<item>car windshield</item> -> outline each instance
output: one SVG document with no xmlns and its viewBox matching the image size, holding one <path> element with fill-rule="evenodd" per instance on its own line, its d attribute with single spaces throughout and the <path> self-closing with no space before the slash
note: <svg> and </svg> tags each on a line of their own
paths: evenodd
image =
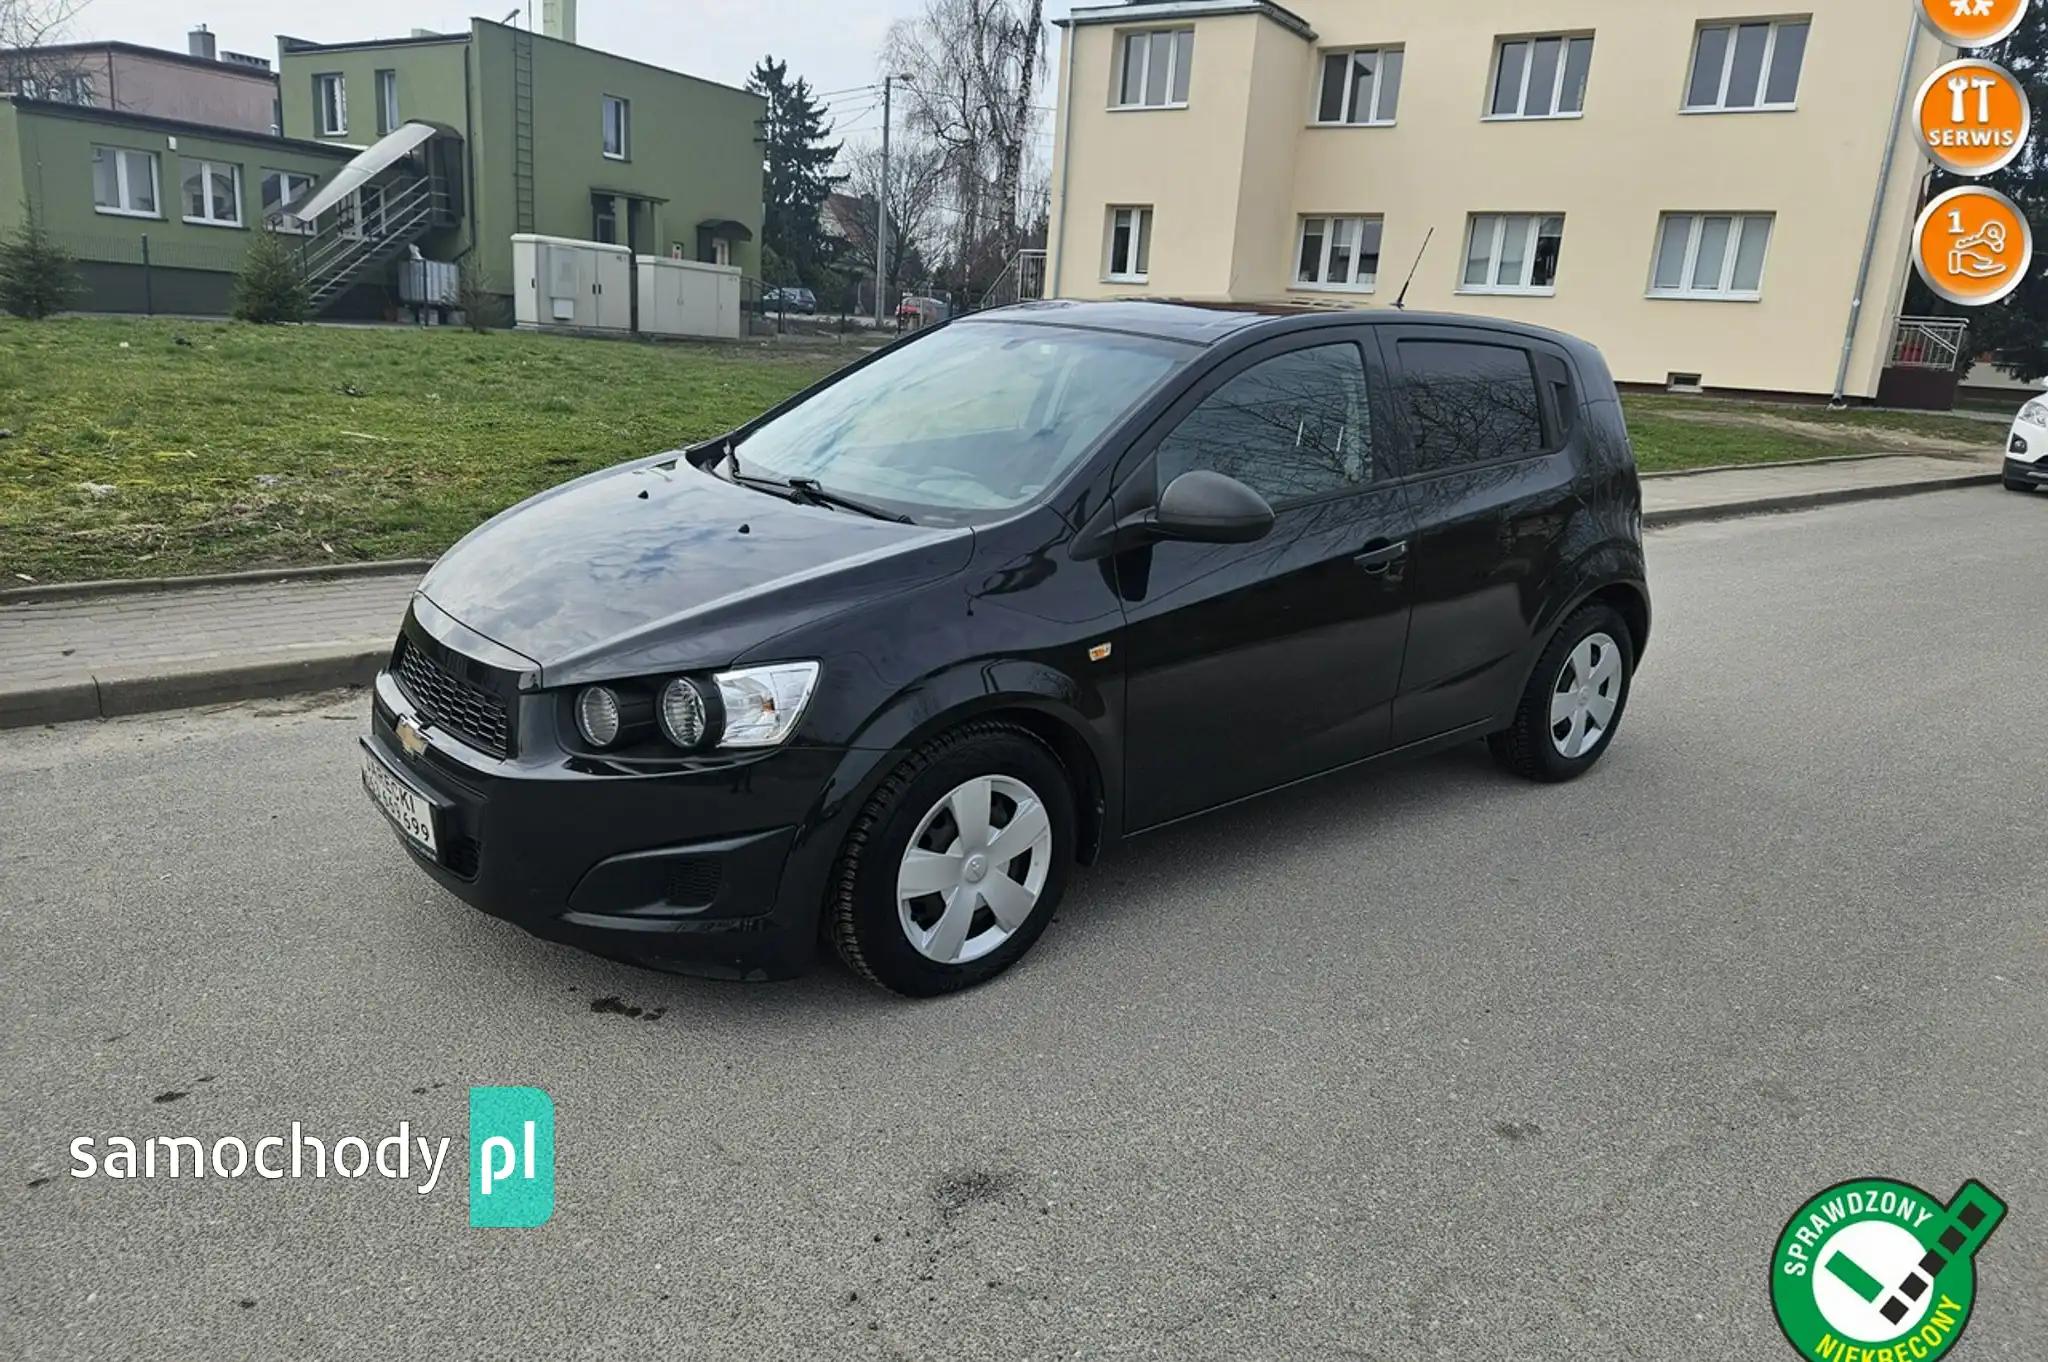
<svg viewBox="0 0 2048 1362">
<path fill-rule="evenodd" d="M 1014 509 L 1041 495 L 1154 386 L 1196 353 L 1187 347 L 1148 338 L 1035 325 L 989 321 L 958 323 L 892 351 L 754 430 L 736 448 L 747 478 L 812 479 L 834 493 L 940 524 L 971 524 Z"/>
</svg>

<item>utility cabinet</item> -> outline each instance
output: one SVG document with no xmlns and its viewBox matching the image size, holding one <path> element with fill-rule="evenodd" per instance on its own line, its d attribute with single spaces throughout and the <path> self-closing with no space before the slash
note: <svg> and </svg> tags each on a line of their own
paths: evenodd
<svg viewBox="0 0 2048 1362">
<path fill-rule="evenodd" d="M 515 294 L 515 322 L 521 328 L 627 332 L 632 328 L 632 254 L 625 246 L 530 234 L 512 236 Z"/>
</svg>

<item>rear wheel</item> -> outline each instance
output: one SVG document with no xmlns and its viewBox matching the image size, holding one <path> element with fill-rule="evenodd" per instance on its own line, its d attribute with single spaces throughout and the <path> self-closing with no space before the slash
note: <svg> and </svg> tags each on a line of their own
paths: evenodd
<svg viewBox="0 0 2048 1362">
<path fill-rule="evenodd" d="M 1611 744 L 1625 708 L 1634 666 L 1633 644 L 1625 622 L 1613 608 L 1597 603 L 1580 609 L 1565 621 L 1539 659 L 1519 705 L 1512 726 L 1488 740 L 1496 760 L 1507 770 L 1529 779 L 1552 782 L 1574 779 L 1592 767 Z"/>
<path fill-rule="evenodd" d="M 859 816 L 841 855 L 830 925 L 837 949 L 851 967 L 874 983 L 910 996 L 933 996 L 979 984 L 1006 969 L 1030 949 L 1049 921 L 1064 891 L 1075 843 L 1073 799 L 1063 766 L 1045 746 L 1024 730 L 1000 723 L 980 723 L 949 734 L 908 758 L 882 785 Z"/>
</svg>

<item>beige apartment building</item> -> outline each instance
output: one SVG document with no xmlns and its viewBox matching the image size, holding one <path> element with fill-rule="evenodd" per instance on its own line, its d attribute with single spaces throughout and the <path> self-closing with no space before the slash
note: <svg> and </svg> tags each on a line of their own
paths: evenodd
<svg viewBox="0 0 2048 1362">
<path fill-rule="evenodd" d="M 1877 392 L 1910 269 L 1909 241 L 1928 167 L 1896 113 L 1936 66 L 1956 55 L 1920 26 L 1912 0 L 1794 0 L 1794 11 L 1744 9 L 1740 0 L 1320 0 L 1139 0 L 1079 6 L 1062 26 L 1047 293 L 1076 298 L 1127 296 L 1358 306 L 1392 305 L 1413 268 L 1409 308 L 1502 316 L 1574 333 L 1600 344 L 1623 384 L 1872 398 Z"/>
</svg>

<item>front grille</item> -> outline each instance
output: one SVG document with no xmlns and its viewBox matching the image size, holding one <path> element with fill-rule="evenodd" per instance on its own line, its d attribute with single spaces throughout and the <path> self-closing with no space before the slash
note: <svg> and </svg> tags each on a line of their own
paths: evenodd
<svg viewBox="0 0 2048 1362">
<path fill-rule="evenodd" d="M 425 720 L 448 731 L 481 750 L 503 759 L 510 755 L 510 718 L 506 701 L 454 675 L 406 639 L 401 638 L 395 670 L 397 682 Z"/>
</svg>

